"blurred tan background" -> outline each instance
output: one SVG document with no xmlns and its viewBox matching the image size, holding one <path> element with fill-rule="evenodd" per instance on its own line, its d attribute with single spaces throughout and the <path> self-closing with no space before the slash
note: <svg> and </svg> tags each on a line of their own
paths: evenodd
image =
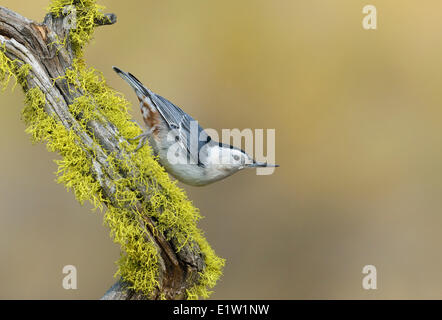
<svg viewBox="0 0 442 320">
<path fill-rule="evenodd" d="M 204 0 L 128 1 L 102 0 L 108 11 L 118 14 L 118 24 L 97 29 L 94 43 L 87 48 L 87 63 L 104 72 L 111 86 L 124 93 L 134 106 L 135 118 L 140 122 L 135 95 L 110 68 L 115 65 L 132 72 L 155 91 L 173 101 L 209 128 L 276 128 L 276 160 L 281 166 L 272 176 L 256 176 L 253 171 L 242 172 L 226 180 L 204 188 L 184 187 L 205 218 L 200 225 L 218 254 L 227 259 L 225 273 L 211 297 L 216 299 L 421 298 L 442 298 L 442 19 L 442 3 L 437 0 L 418 1 L 296 0 Z M 0 96 L 0 167 L 0 298 L 97 299 L 112 285 L 119 249 L 109 238 L 107 228 L 102 225 L 102 214 L 78 205 L 72 195 L 54 182 L 55 155 L 48 153 L 42 145 L 32 146 L 20 118 L 23 95 L 18 89 L 12 94 L 9 89 Z M 0 4 L 38 21 L 42 20 L 48 0 L 2 0 Z M 362 7 L 368 3 L 378 8 L 378 31 L 367 31 L 362 28 Z M 63 290 L 62 285 L 62 267 L 70 263 L 78 268 L 78 290 Z M 362 290 L 362 267 L 369 264 L 376 265 L 378 273 L 378 290 Z"/>
</svg>

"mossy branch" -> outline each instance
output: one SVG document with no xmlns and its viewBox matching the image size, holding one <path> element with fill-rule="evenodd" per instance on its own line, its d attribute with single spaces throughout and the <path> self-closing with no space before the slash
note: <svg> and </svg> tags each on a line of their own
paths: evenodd
<svg viewBox="0 0 442 320">
<path fill-rule="evenodd" d="M 131 119 L 127 101 L 118 93 L 107 86 L 102 75 L 94 69 L 87 67 L 82 57 L 83 48 L 90 40 L 96 26 L 115 24 L 116 15 L 102 13 L 103 8 L 97 5 L 94 0 L 53 0 L 43 23 L 36 23 L 0 6 L 0 80 L 4 87 L 12 80 L 19 84 L 25 92 L 25 105 L 23 117 L 33 141 L 45 142 L 48 149 L 61 155 L 61 160 L 57 160 L 58 168 L 58 181 L 73 191 L 79 202 L 90 201 L 97 209 L 107 209 L 103 219 L 110 229 L 112 238 L 121 246 L 121 258 L 118 262 L 118 281 L 105 295 L 102 299 L 174 299 L 207 297 L 221 274 L 224 260 L 217 257 L 196 225 L 201 216 L 182 190 L 171 181 L 167 174 L 154 158 L 148 145 L 137 152 L 130 139 L 140 134 L 141 130 Z M 75 7 L 76 23 L 75 29 L 65 20 Z"/>
</svg>

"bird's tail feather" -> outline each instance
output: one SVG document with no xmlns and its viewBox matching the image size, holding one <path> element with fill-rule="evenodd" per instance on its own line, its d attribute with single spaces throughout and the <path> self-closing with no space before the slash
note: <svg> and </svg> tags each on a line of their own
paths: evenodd
<svg viewBox="0 0 442 320">
<path fill-rule="evenodd" d="M 134 76 L 131 73 L 127 73 L 123 71 L 117 67 L 113 66 L 113 70 L 125 80 L 135 91 L 144 95 L 150 96 L 151 94 L 147 88 Z"/>
</svg>

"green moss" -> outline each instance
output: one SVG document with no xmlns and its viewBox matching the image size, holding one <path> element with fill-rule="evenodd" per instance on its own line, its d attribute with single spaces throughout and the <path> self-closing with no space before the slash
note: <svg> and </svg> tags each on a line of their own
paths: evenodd
<svg viewBox="0 0 442 320">
<path fill-rule="evenodd" d="M 76 18 L 75 24 L 76 28 L 71 31 L 69 36 L 73 47 L 74 52 L 78 57 L 82 56 L 82 50 L 85 44 L 87 44 L 92 38 L 95 26 L 96 19 L 103 19 L 104 15 L 102 12 L 103 6 L 97 5 L 95 0 L 53 0 L 48 10 L 51 13 L 58 17 L 64 15 L 75 14 Z M 66 39 L 65 39 L 60 43 L 64 43 Z"/>
<path fill-rule="evenodd" d="M 12 81 L 14 82 L 14 89 L 18 82 L 22 87 L 26 87 L 26 78 L 29 72 L 31 67 L 29 65 L 20 63 L 18 60 L 13 60 L 5 55 L 5 45 L 0 43 L 0 86 L 5 90 L 9 83 Z"/>
<path fill-rule="evenodd" d="M 31 135 L 33 142 L 45 142 L 48 150 L 52 152 L 56 152 L 61 155 L 61 160 L 54 160 L 58 166 L 57 174 L 59 183 L 63 183 L 68 189 L 73 189 L 77 199 L 81 204 L 88 200 L 97 207 L 102 207 L 103 199 L 101 195 L 100 185 L 92 176 L 90 170 L 91 163 L 84 151 L 82 147 L 81 141 L 76 134 L 72 130 L 68 131 L 65 127 L 47 114 L 44 109 L 46 102 L 43 92 L 37 88 L 32 88 L 25 93 L 25 107 L 22 113 L 22 117 L 27 126 L 26 132 Z"/>
<path fill-rule="evenodd" d="M 156 249 L 153 244 L 144 240 L 143 236 L 145 231 L 141 227 L 137 220 L 133 218 L 132 212 L 127 210 L 122 210 L 110 207 L 105 216 L 105 222 L 110 227 L 111 235 L 116 243 L 118 243 L 124 248 L 124 252 L 118 262 L 119 269 L 117 273 L 123 278 L 131 283 L 133 288 L 140 290 L 148 295 L 155 289 L 158 284 L 158 268 L 157 264 L 158 260 Z"/>
<path fill-rule="evenodd" d="M 108 207 L 103 222 L 109 226 L 111 236 L 121 247 L 121 257 L 118 263 L 118 274 L 131 283 L 133 288 L 149 295 L 158 285 L 158 253 L 154 244 L 146 240 L 147 235 L 143 226 L 146 222 L 145 215 L 153 218 L 156 222 L 155 232 L 162 232 L 168 240 L 174 239 L 180 249 L 187 244 L 197 243 L 205 258 L 206 267 L 200 275 L 199 283 L 186 292 L 188 298 L 208 297 L 211 289 L 223 272 L 224 260 L 218 257 L 207 242 L 197 224 L 201 217 L 199 212 L 188 199 L 184 191 L 177 186 L 155 159 L 148 144 L 135 153 L 136 144 L 124 142 L 120 147 L 127 155 L 123 159 L 113 154 L 108 154 L 107 163 L 117 172 L 130 172 L 133 168 L 137 168 L 137 174 L 114 180 L 115 190 L 113 203 L 103 197 L 100 184 L 91 173 L 92 164 L 87 152 L 93 152 L 85 147 L 73 130 L 68 130 L 44 110 L 46 102 L 44 94 L 38 88 L 26 89 L 26 76 L 29 71 L 29 66 L 18 67 L 17 63 L 8 59 L 0 50 L 0 79 L 4 86 L 13 78 L 20 83 L 25 90 L 25 107 L 21 116 L 27 125 L 27 131 L 35 142 L 45 142 L 49 151 L 56 152 L 61 156 L 61 160 L 56 160 L 58 181 L 73 191 L 77 200 L 81 203 L 88 201 L 96 208 Z M 64 5 L 74 5 L 78 14 L 77 29 L 71 31 L 70 40 L 74 46 L 77 57 L 64 78 L 72 91 L 78 91 L 82 93 L 69 107 L 70 111 L 79 121 L 85 131 L 90 120 L 100 120 L 104 117 L 114 124 L 124 139 L 133 138 L 141 133 L 140 128 L 131 120 L 129 104 L 121 95 L 107 86 L 103 76 L 93 68 L 88 68 L 82 58 L 81 48 L 92 38 L 94 28 L 93 21 L 103 15 L 93 0 L 54 0 L 49 10 L 56 15 L 62 14 Z M 133 209 L 140 198 L 135 185 L 149 185 L 148 193 L 151 200 L 145 204 L 141 213 Z"/>
</svg>

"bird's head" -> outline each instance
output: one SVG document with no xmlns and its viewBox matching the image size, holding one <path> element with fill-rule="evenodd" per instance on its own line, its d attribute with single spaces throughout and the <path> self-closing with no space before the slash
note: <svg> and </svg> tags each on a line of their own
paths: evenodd
<svg viewBox="0 0 442 320">
<path fill-rule="evenodd" d="M 279 167 L 279 165 L 272 164 L 268 164 L 264 162 L 259 162 L 255 161 L 253 157 L 247 154 L 245 151 L 230 145 L 220 143 L 211 149 L 209 156 L 211 165 L 221 170 L 232 174 L 237 171 L 247 168 L 270 167 Z"/>
</svg>

